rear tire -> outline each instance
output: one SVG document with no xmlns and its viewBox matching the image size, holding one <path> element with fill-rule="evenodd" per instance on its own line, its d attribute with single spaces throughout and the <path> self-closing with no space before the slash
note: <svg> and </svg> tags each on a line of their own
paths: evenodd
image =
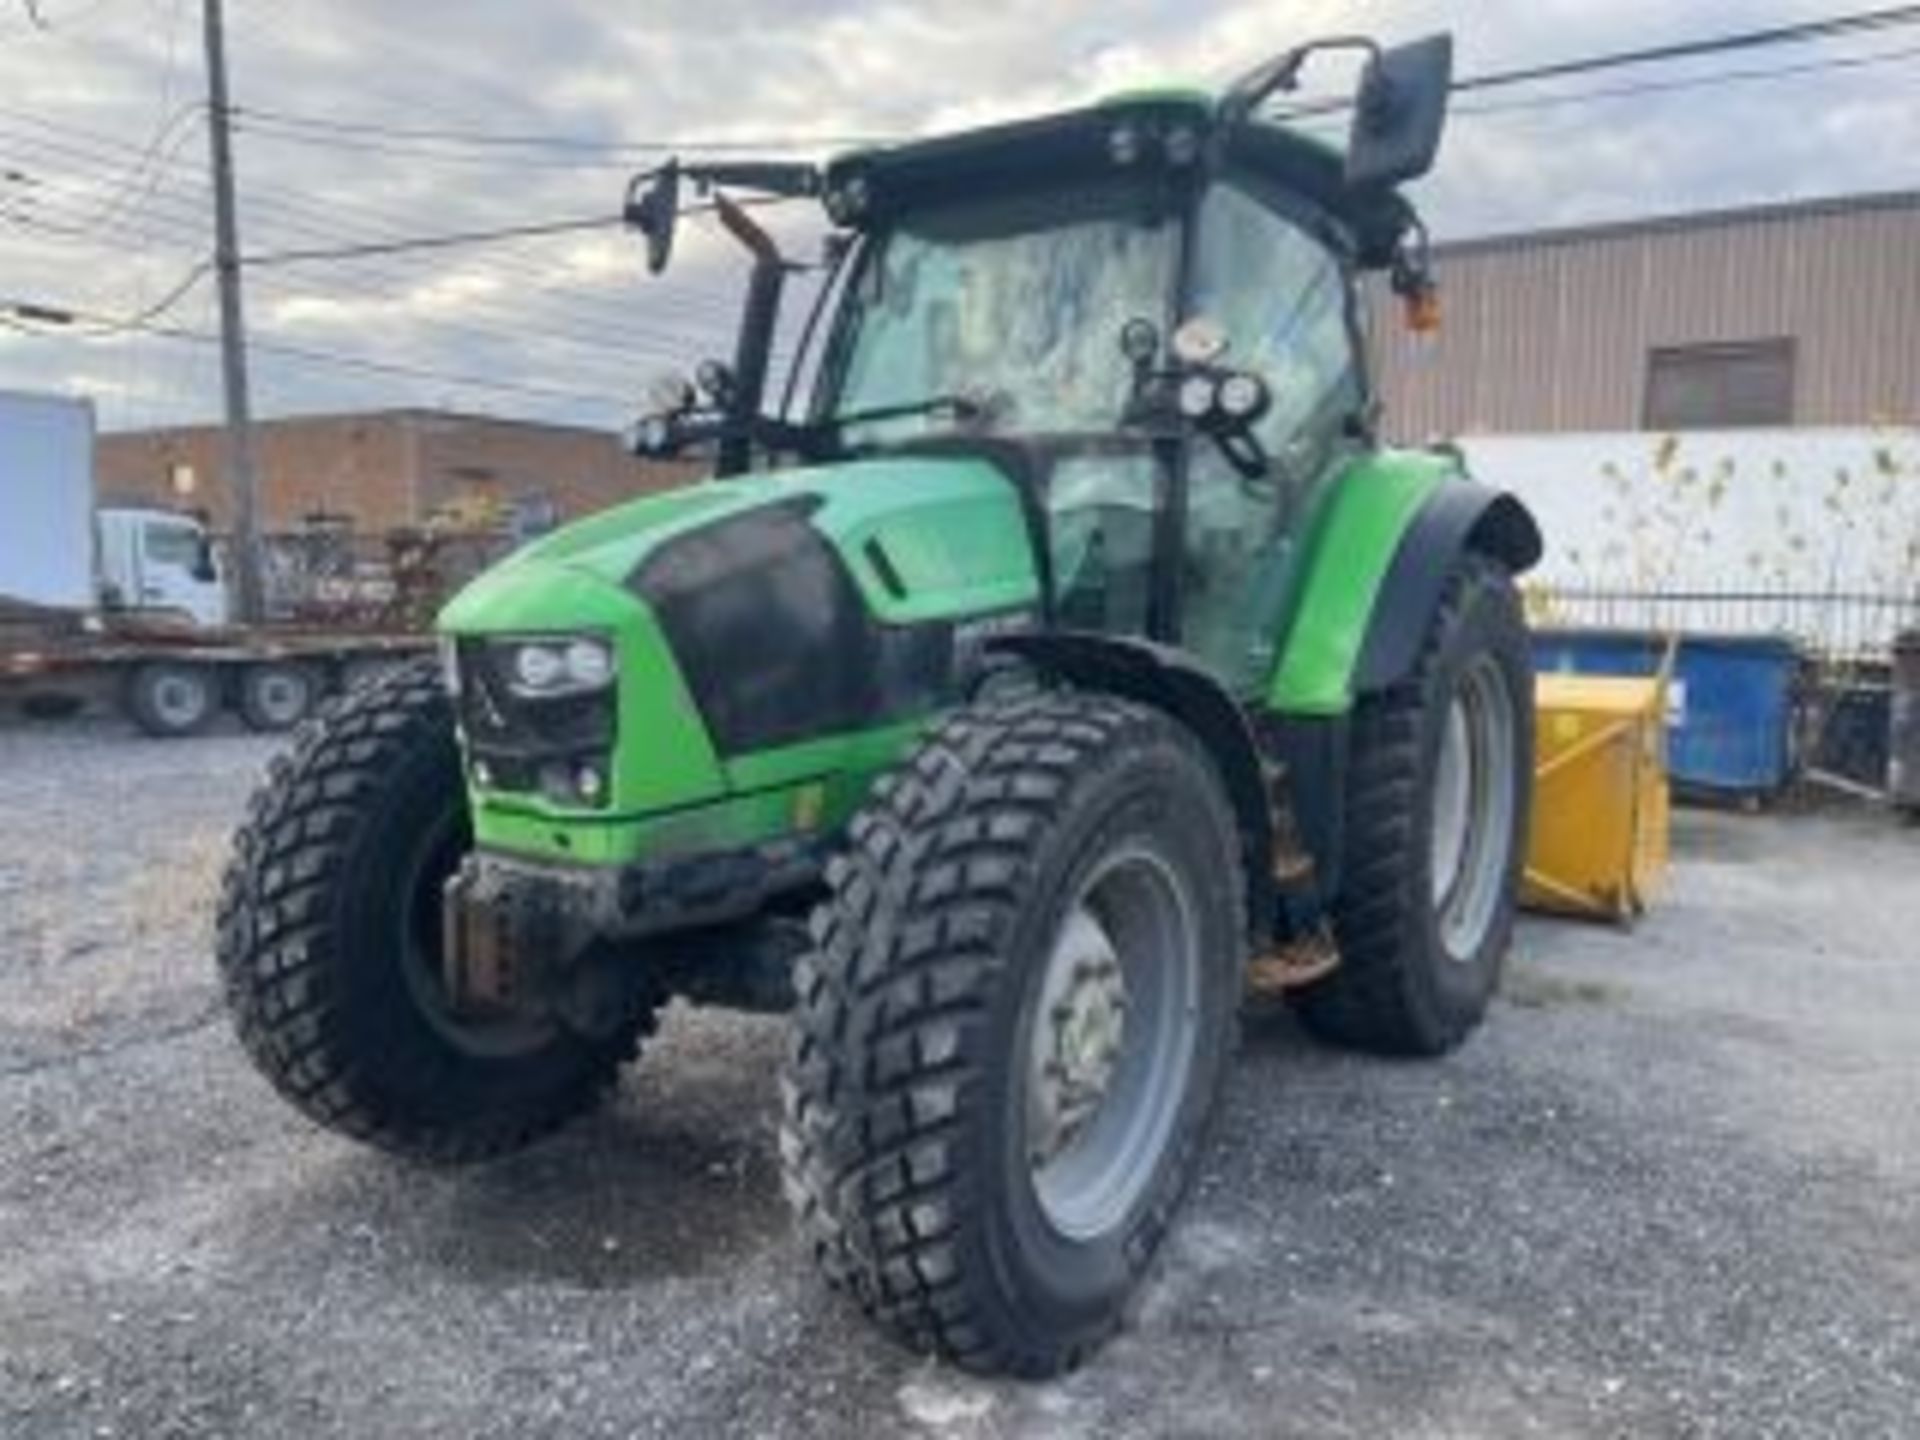
<svg viewBox="0 0 1920 1440">
<path fill-rule="evenodd" d="M 290 754 L 275 760 L 251 803 L 224 880 L 217 921 L 218 959 L 227 1002 L 241 1042 L 258 1069 L 300 1110 L 323 1125 L 395 1153 L 436 1161 L 468 1161 L 517 1149 L 594 1105 L 653 1018 L 650 1006 L 618 1034 L 596 1038 L 530 1019 L 469 1025 L 442 1008 L 437 987 L 442 886 L 471 845 L 452 712 L 433 663 L 421 661 L 354 690 L 301 730 Z"/>
<path fill-rule="evenodd" d="M 1478 1025 L 1497 986 L 1511 934 L 1531 801 L 1533 685 L 1529 643 L 1519 598 L 1509 572 L 1488 557 L 1470 553 L 1455 566 L 1412 673 L 1388 691 L 1362 699 L 1354 713 L 1347 787 L 1343 863 L 1332 919 L 1342 958 L 1338 969 L 1300 994 L 1300 1014 L 1310 1031 L 1337 1043 L 1384 1054 L 1434 1056 L 1455 1047 Z"/>
<path fill-rule="evenodd" d="M 252 730 L 271 733 L 291 729 L 310 714 L 318 697 L 319 685 L 315 672 L 303 665 L 271 663 L 246 665 L 240 677 L 239 710 L 244 723 Z"/>
<path fill-rule="evenodd" d="M 782 1155 L 787 1192 L 823 1272 L 893 1336 L 977 1372 L 1045 1376 L 1073 1365 L 1116 1328 L 1194 1173 L 1232 1043 L 1245 933 L 1242 863 L 1233 814 L 1210 760 L 1180 725 L 1150 709 L 1092 694 L 1046 696 L 961 710 L 936 727 L 907 764 L 879 782 L 828 872 L 829 896 L 814 915 L 815 950 L 798 966 L 793 1043 L 783 1085 Z"/>
<path fill-rule="evenodd" d="M 128 710 L 137 726 L 148 735 L 160 738 L 176 738 L 199 733 L 209 725 L 219 708 L 219 690 L 214 672 L 209 666 L 172 662 L 149 662 L 136 667 L 128 681 Z"/>
</svg>

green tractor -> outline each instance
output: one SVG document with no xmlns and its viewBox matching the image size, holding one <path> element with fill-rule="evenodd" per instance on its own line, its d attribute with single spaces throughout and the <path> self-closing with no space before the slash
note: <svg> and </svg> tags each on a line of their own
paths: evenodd
<svg viewBox="0 0 1920 1440">
<path fill-rule="evenodd" d="M 246 1050 L 287 1099 L 322 1124 L 405 1156 L 468 1161 L 516 1149 L 594 1104 L 673 998 L 790 1014 L 780 1142 L 785 1187 L 822 1271 L 892 1334 L 977 1371 L 1043 1376 L 1074 1364 L 1118 1325 L 1196 1170 L 1250 980 L 1283 988 L 1310 1032 L 1382 1054 L 1439 1055 L 1485 1013 L 1509 940 L 1531 788 L 1531 672 L 1514 576 L 1538 559 L 1539 533 L 1521 504 L 1466 479 L 1455 455 L 1383 448 L 1364 363 L 1360 277 L 1379 270 L 1418 313 L 1432 304 L 1422 226 L 1395 186 L 1431 166 L 1444 113 L 1452 52 L 1445 36 L 1365 55 L 1344 152 L 1264 117 L 1317 45 L 1288 51 L 1222 96 L 1157 90 L 1062 114 L 803 164 L 667 165 L 636 180 L 626 203 L 655 272 L 669 263 L 677 214 L 703 209 L 752 255 L 735 356 L 669 388 L 636 432 L 642 450 L 712 454 L 714 479 L 603 511 L 530 545 L 472 583 L 440 615 L 443 656 L 355 690 L 306 727 L 254 796 L 225 885 L 217 941 L 227 996 Z M 766 400 L 787 258 L 752 211 L 773 199 L 819 204 L 833 224 L 825 276 L 781 405 Z"/>
</svg>

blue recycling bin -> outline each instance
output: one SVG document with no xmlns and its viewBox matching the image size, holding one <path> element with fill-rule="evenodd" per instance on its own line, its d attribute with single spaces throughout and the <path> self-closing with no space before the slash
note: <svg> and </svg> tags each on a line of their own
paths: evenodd
<svg viewBox="0 0 1920 1440">
<path fill-rule="evenodd" d="M 1778 636 L 1688 634 L 1680 635 L 1669 708 L 1669 772 L 1678 787 L 1730 797 L 1767 796 L 1781 789 L 1792 775 L 1795 692 L 1801 657 L 1792 640 Z M 1534 632 L 1533 649 L 1536 670 L 1609 675 L 1651 675 L 1659 668 L 1669 637 L 1651 632 L 1595 629 L 1549 629 Z"/>
</svg>

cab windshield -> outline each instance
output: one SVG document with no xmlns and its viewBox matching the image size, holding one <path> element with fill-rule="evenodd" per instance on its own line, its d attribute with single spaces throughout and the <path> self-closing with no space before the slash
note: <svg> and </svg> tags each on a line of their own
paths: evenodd
<svg viewBox="0 0 1920 1440">
<path fill-rule="evenodd" d="M 1130 390 L 1130 370 L 1118 347 L 1120 324 L 1137 315 L 1165 327 L 1176 274 L 1178 222 L 1171 207 L 1155 205 L 1136 185 L 992 197 L 915 213 L 875 242 L 860 265 L 845 302 L 836 378 L 822 412 L 844 417 L 932 405 L 923 411 L 849 423 L 840 438 L 851 447 L 898 442 L 954 426 L 957 400 L 970 425 L 989 432 L 1034 434 L 1115 430 Z"/>
</svg>

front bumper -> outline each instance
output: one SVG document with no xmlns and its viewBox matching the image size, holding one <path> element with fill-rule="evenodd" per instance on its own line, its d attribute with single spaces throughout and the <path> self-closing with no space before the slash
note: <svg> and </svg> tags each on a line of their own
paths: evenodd
<svg viewBox="0 0 1920 1440">
<path fill-rule="evenodd" d="M 824 841 L 816 837 L 789 837 L 742 849 L 657 859 L 621 866 L 569 865 L 538 861 L 482 850 L 469 855 L 443 889 L 443 969 L 447 991 L 456 1009 L 472 1013 L 541 1007 L 563 988 L 565 976 L 596 942 L 628 942 L 728 922 L 750 915 L 776 897 L 804 889 L 819 878 L 824 858 Z"/>
</svg>

